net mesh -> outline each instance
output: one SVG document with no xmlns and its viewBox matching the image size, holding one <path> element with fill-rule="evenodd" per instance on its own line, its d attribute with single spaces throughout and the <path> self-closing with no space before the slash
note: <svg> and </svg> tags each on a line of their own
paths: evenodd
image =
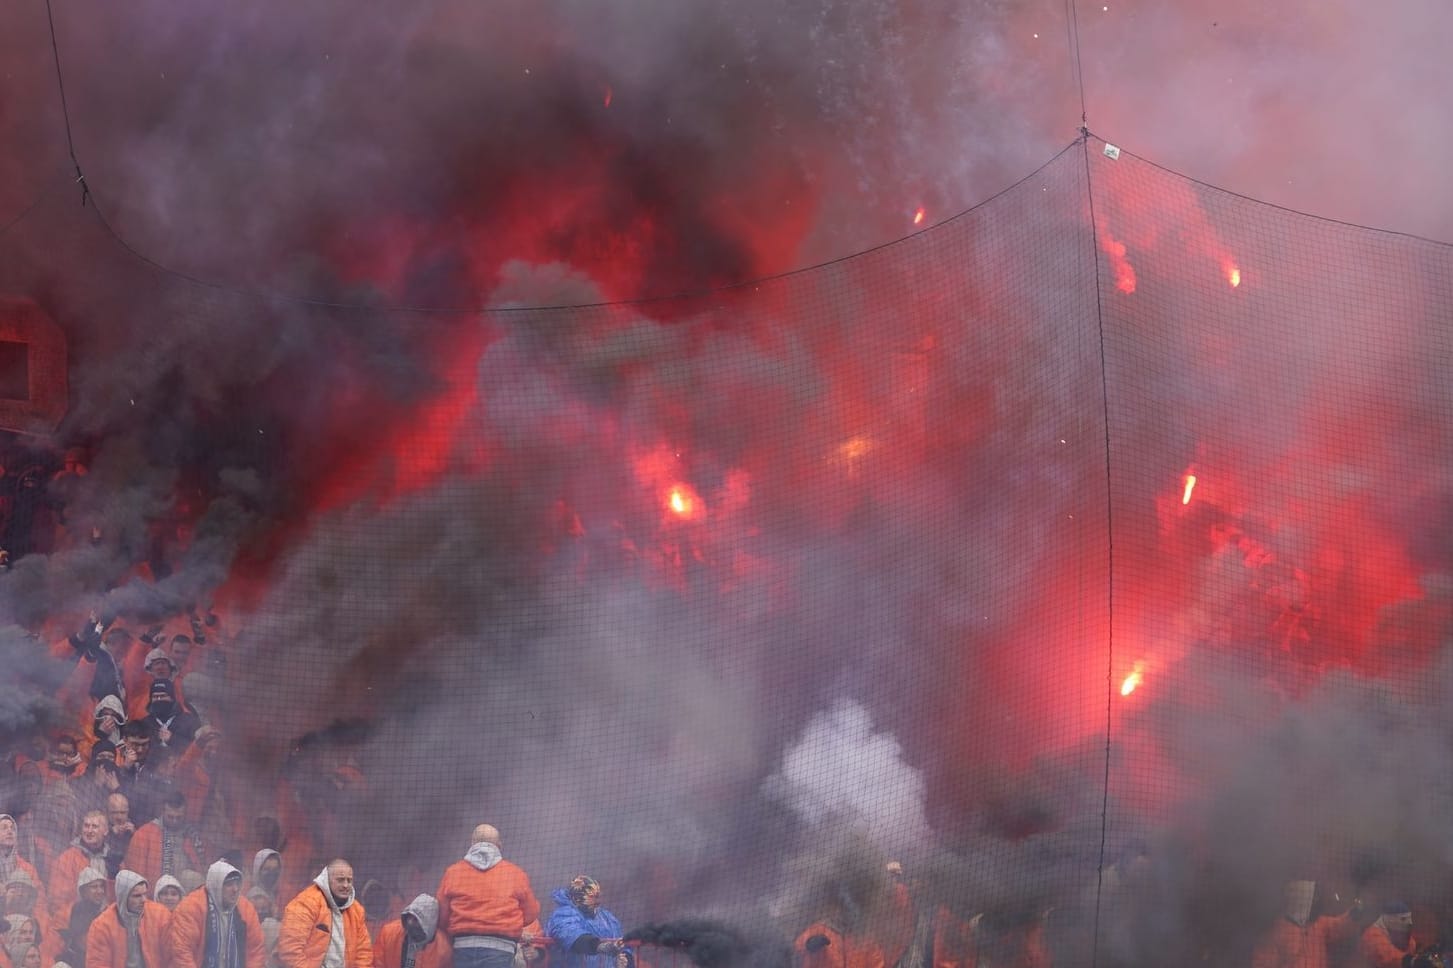
<svg viewBox="0 0 1453 968">
<path fill-rule="evenodd" d="M 107 643 L 136 721 L 147 715 L 150 649 L 171 652 L 190 724 L 150 735 L 149 767 L 124 779 L 137 825 L 181 789 L 200 860 L 280 846 L 291 891 L 335 855 L 353 860 L 365 906 L 384 922 L 462 855 L 475 822 L 492 822 L 542 898 L 580 872 L 597 877 L 625 927 L 650 942 L 643 961 L 768 964 L 794 956 L 815 967 L 1244 963 L 1280 913 L 1287 879 L 1317 879 L 1323 912 L 1406 899 L 1425 939 L 1443 933 L 1450 756 L 1444 650 L 1451 631 L 1453 253 L 1445 246 L 1293 214 L 1195 183 L 1089 138 L 995 199 L 924 233 L 834 264 L 716 292 L 636 303 L 528 308 L 590 291 L 570 267 L 506 264 L 483 311 L 404 311 L 361 289 L 325 303 L 211 287 L 141 262 L 72 198 L 44 201 L 0 236 L 0 291 L 66 332 L 70 412 L 53 435 L 12 438 L 6 462 L 5 722 L 24 851 L 48 868 L 75 832 L 92 773 L 59 783 L 43 741 L 78 736 L 83 760 L 117 756 L 92 724 Z"/>
</svg>

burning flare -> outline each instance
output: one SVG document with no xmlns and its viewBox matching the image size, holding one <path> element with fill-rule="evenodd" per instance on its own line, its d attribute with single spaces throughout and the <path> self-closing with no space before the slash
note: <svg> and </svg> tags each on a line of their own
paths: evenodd
<svg viewBox="0 0 1453 968">
<path fill-rule="evenodd" d="M 924 207 L 921 206 L 917 208 L 913 217 L 913 225 L 920 225 L 923 221 L 927 212 Z"/>
<path fill-rule="evenodd" d="M 1228 280 L 1233 288 L 1239 287 L 1241 280 L 1241 270 L 1234 266 L 1229 269 L 1228 276 Z"/>
<path fill-rule="evenodd" d="M 672 514 L 683 519 L 690 519 L 697 516 L 700 506 L 700 500 L 693 488 L 685 484 L 675 484 L 668 490 L 666 501 L 667 507 Z"/>
<path fill-rule="evenodd" d="M 1182 500 L 1182 505 L 1188 505 L 1192 498 L 1193 492 L 1197 482 L 1197 478 L 1195 474 L 1187 473 L 1184 478 L 1184 484 Z"/>
<path fill-rule="evenodd" d="M 1121 687 L 1120 692 L 1122 696 L 1128 696 L 1135 691 L 1136 688 L 1143 683 L 1143 673 L 1144 663 L 1141 661 L 1137 661 L 1134 665 L 1133 670 L 1124 680 Z"/>
</svg>

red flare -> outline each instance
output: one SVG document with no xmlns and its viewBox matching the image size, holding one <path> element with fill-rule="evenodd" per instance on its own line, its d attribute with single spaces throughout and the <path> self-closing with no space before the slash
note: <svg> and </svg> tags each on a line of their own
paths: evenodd
<svg viewBox="0 0 1453 968">
<path fill-rule="evenodd" d="M 1189 473 L 1185 475 L 1182 502 L 1183 505 L 1188 505 L 1191 500 L 1193 492 L 1197 482 L 1197 476 Z"/>
<path fill-rule="evenodd" d="M 916 211 L 913 218 L 913 225 L 920 225 L 923 221 L 927 212 L 924 207 L 920 206 Z"/>
</svg>

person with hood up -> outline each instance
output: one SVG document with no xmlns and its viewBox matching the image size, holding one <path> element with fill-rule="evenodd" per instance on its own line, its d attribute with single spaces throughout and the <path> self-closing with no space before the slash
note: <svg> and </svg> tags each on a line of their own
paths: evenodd
<svg viewBox="0 0 1453 968">
<path fill-rule="evenodd" d="M 1384 904 L 1381 916 L 1362 933 L 1358 946 L 1358 961 L 1367 968 L 1407 968 L 1419 948 L 1412 931 L 1412 915 L 1407 903 L 1394 900 Z"/>
<path fill-rule="evenodd" d="M 172 790 L 164 798 L 159 816 L 142 826 L 132 837 L 125 856 L 124 866 L 141 874 L 154 883 L 163 875 L 176 875 L 183 869 L 194 869 L 201 866 L 194 844 L 185 834 L 186 799 L 180 791 Z"/>
<path fill-rule="evenodd" d="M 399 918 L 391 920 L 380 928 L 374 946 L 376 968 L 451 968 L 451 957 L 449 942 L 437 932 L 439 908 L 437 900 L 429 894 L 420 894 L 404 908 Z"/>
<path fill-rule="evenodd" d="M 130 691 L 131 698 L 128 702 L 128 711 L 131 719 L 142 719 L 146 714 L 146 710 L 151 698 L 151 687 L 157 681 L 171 682 L 176 672 L 176 666 L 170 657 L 159 645 L 151 649 L 146 655 L 144 668 L 148 678 L 135 689 Z"/>
<path fill-rule="evenodd" d="M 1329 968 L 1329 950 L 1352 938 L 1357 931 L 1353 915 L 1362 906 L 1356 901 L 1344 912 L 1336 916 L 1316 915 L 1317 884 L 1313 880 L 1288 881 L 1284 889 L 1284 911 L 1253 951 L 1252 968 Z"/>
<path fill-rule="evenodd" d="M 116 695 L 108 695 L 99 700 L 93 711 L 92 732 L 95 742 L 88 754 L 93 757 L 100 751 L 114 751 L 120 748 L 123 742 L 121 728 L 128 720 L 121 700 Z"/>
<path fill-rule="evenodd" d="M 171 875 L 162 875 L 155 883 L 153 889 L 153 899 L 174 913 L 185 893 L 179 880 Z"/>
<path fill-rule="evenodd" d="M 83 867 L 93 867 L 105 876 L 107 872 L 104 850 L 108 824 L 106 815 L 98 809 L 87 813 L 82 819 L 80 833 L 70 846 L 57 857 L 48 885 L 47 896 L 50 914 L 57 916 L 77 900 L 78 877 Z"/>
<path fill-rule="evenodd" d="M 60 951 L 59 939 L 50 929 L 50 921 L 43 905 L 38 904 L 39 893 L 36 883 L 25 870 L 17 868 L 5 885 L 4 898 L 4 913 L 8 916 L 19 915 L 34 921 L 37 927 L 37 942 L 42 945 L 42 954 L 48 964 Z"/>
<path fill-rule="evenodd" d="M 472 833 L 471 845 L 464 858 L 446 868 L 436 895 L 440 910 L 438 928 L 451 939 L 457 968 L 511 968 L 526 925 L 538 918 L 540 908 L 525 871 L 502 857 L 499 832 L 493 825 L 479 824 Z"/>
<path fill-rule="evenodd" d="M 179 757 L 185 750 L 202 724 L 196 714 L 178 700 L 177 686 L 169 679 L 154 679 L 150 685 L 149 697 L 144 716 L 141 721 L 146 727 L 156 748 L 156 754 L 162 758 Z"/>
<path fill-rule="evenodd" d="M 19 826 L 14 817 L 9 814 L 0 814 L 0 884 L 8 884 L 16 870 L 23 871 L 30 877 L 33 884 L 40 885 L 40 877 L 34 866 L 19 854 Z"/>
<path fill-rule="evenodd" d="M 92 923 L 87 933 L 85 968 L 170 968 L 166 941 L 171 915 L 165 907 L 147 899 L 148 882 L 135 872 L 122 869 L 116 877 L 117 901 L 104 909 Z"/>
<path fill-rule="evenodd" d="M 283 873 L 283 861 L 279 851 L 271 848 L 262 848 L 255 853 L 252 865 L 252 880 L 249 898 L 254 891 L 260 890 L 269 896 L 271 909 L 276 912 L 282 908 L 280 896 Z"/>
<path fill-rule="evenodd" d="M 366 911 L 353 895 L 353 868 L 345 859 L 335 859 L 329 863 L 310 885 L 289 902 L 284 912 L 278 940 L 278 959 L 285 968 L 373 968 L 372 947 L 366 924 Z"/>
<path fill-rule="evenodd" d="M 557 906 L 546 923 L 546 934 L 558 946 L 551 963 L 559 968 L 629 968 L 633 960 L 630 951 L 621 944 L 621 924 L 613 914 L 601 906 L 601 888 L 596 880 L 586 875 L 579 875 L 572 879 L 568 887 L 556 889 L 551 895 Z"/>
<path fill-rule="evenodd" d="M 207 869 L 205 889 L 186 896 L 173 913 L 168 939 L 172 968 L 265 968 L 265 952 L 263 934 L 257 913 L 251 902 L 242 896 L 242 871 L 220 859 Z"/>
<path fill-rule="evenodd" d="M 60 957 L 71 964 L 85 965 L 87 935 L 91 925 L 106 906 L 107 879 L 93 867 L 85 867 L 78 876 L 78 899 L 57 923 L 62 926 L 61 939 L 63 946 Z"/>
</svg>

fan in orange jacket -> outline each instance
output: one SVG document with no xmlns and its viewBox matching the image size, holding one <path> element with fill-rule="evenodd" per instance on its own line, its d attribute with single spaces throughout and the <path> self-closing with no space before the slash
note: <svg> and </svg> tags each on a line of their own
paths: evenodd
<svg viewBox="0 0 1453 968">
<path fill-rule="evenodd" d="M 375 968 L 452 968 L 452 954 L 448 940 L 437 931 L 439 905 L 435 898 L 427 894 L 420 894 L 404 908 L 399 918 L 390 920 L 381 927 L 374 944 Z"/>
<path fill-rule="evenodd" d="M 1284 890 L 1285 905 L 1283 914 L 1264 936 L 1253 952 L 1251 968 L 1329 968 L 1329 948 L 1351 939 L 1357 931 L 1352 908 L 1337 916 L 1313 916 L 1316 882 L 1305 880 L 1289 881 Z"/>
<path fill-rule="evenodd" d="M 80 835 L 57 858 L 51 869 L 47 893 L 49 913 L 57 916 L 76 901 L 78 896 L 77 879 L 82 868 L 90 866 L 105 874 L 107 868 L 104 855 L 105 841 L 108 825 L 106 815 L 97 809 L 86 813 L 82 819 Z"/>
<path fill-rule="evenodd" d="M 1390 901 L 1384 905 L 1382 915 L 1363 932 L 1358 945 L 1358 961 L 1367 968 L 1402 968 L 1418 950 L 1417 942 L 1412 933 L 1412 916 L 1410 908 L 1401 901 Z"/>
<path fill-rule="evenodd" d="M 148 884 L 138 873 L 124 869 L 117 873 L 116 882 L 119 900 L 105 908 L 92 923 L 87 933 L 85 968 L 127 968 L 130 946 L 139 944 L 142 963 L 148 968 L 169 968 L 166 939 L 171 916 L 165 907 L 146 898 Z"/>
<path fill-rule="evenodd" d="M 218 860 L 208 868 L 204 888 L 185 896 L 174 911 L 168 936 L 168 947 L 171 957 L 170 968 L 264 968 L 266 958 L 262 929 L 256 912 L 250 901 L 241 896 L 243 878 L 240 870 L 225 861 Z"/>
<path fill-rule="evenodd" d="M 366 924 L 366 911 L 353 894 L 353 869 L 347 861 L 337 858 L 325 868 L 310 885 L 289 902 L 283 914 L 278 940 L 277 957 L 284 968 L 373 968 L 372 947 Z"/>
<path fill-rule="evenodd" d="M 201 862 L 190 839 L 182 835 L 186 808 L 185 796 L 177 791 L 173 791 L 164 798 L 159 817 L 139 827 L 132 836 L 122 865 L 147 878 L 149 883 L 154 883 L 165 874 L 175 876 L 183 870 L 201 868 Z"/>
<path fill-rule="evenodd" d="M 466 857 L 446 868 L 436 896 L 440 907 L 439 928 L 451 939 L 457 964 L 479 968 L 493 962 L 511 964 L 526 925 L 538 919 L 540 908 L 525 871 L 502 857 L 498 831 L 492 825 L 480 824 L 474 830 Z"/>
</svg>

